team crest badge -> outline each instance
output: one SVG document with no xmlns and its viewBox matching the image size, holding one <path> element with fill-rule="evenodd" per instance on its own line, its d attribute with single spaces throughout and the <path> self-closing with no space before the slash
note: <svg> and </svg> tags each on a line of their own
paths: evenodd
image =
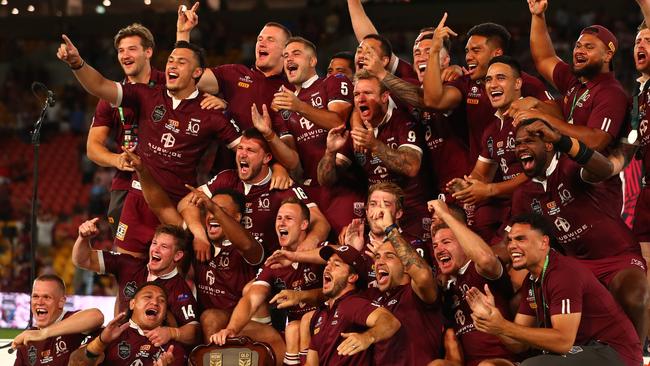
<svg viewBox="0 0 650 366">
<path fill-rule="evenodd" d="M 291 115 L 291 111 L 287 110 L 281 110 L 281 115 L 284 120 L 289 120 L 289 119 Z"/>
<path fill-rule="evenodd" d="M 154 109 L 151 116 L 153 121 L 156 122 L 158 122 L 162 120 L 166 112 L 166 110 L 163 105 L 159 105 L 154 108 Z"/>
<path fill-rule="evenodd" d="M 118 344 L 118 356 L 122 359 L 126 359 L 130 356 L 131 352 L 131 346 L 125 341 L 123 341 Z"/>
<path fill-rule="evenodd" d="M 135 281 L 131 281 L 126 284 L 123 292 L 124 292 L 125 297 L 129 299 L 133 298 L 136 292 L 137 288 Z"/>
<path fill-rule="evenodd" d="M 354 214 L 359 217 L 363 217 L 364 213 L 365 203 L 363 202 L 354 202 L 353 204 Z"/>
<path fill-rule="evenodd" d="M 489 137 L 487 141 L 487 147 L 490 155 L 492 156 L 494 155 L 493 148 L 494 148 L 493 144 L 493 138 L 491 137 Z"/>
<path fill-rule="evenodd" d="M 533 211 L 534 212 L 539 214 L 543 214 L 543 212 L 540 201 L 534 198 L 531 204 L 531 208 Z"/>
<path fill-rule="evenodd" d="M 30 364 L 30 365 L 34 365 L 36 363 L 37 357 L 37 351 L 35 347 L 35 346 L 32 345 L 28 350 L 28 360 Z"/>
<path fill-rule="evenodd" d="M 366 154 L 357 152 L 354 153 L 355 159 L 359 165 L 363 165 L 362 166 L 366 164 Z"/>
</svg>

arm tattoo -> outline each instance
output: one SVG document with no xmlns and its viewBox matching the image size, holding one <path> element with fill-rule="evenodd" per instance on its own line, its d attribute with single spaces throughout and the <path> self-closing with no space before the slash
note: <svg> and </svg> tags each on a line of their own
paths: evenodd
<svg viewBox="0 0 650 366">
<path fill-rule="evenodd" d="M 321 186 L 330 186 L 337 182 L 336 161 L 336 154 L 329 154 L 326 152 L 319 162 L 317 169 L 317 177 L 318 181 Z"/>
<path fill-rule="evenodd" d="M 428 268 L 428 266 L 420 256 L 409 243 L 406 242 L 398 230 L 394 229 L 389 234 L 387 238 L 392 244 L 397 254 L 404 266 L 407 272 L 411 269 L 413 265 L 418 269 Z"/>
<path fill-rule="evenodd" d="M 421 160 L 420 154 L 412 148 L 403 148 L 393 149 L 387 146 L 384 142 L 378 141 L 377 144 L 376 154 L 382 161 L 386 167 L 388 169 L 399 174 L 410 176 L 415 176 L 418 172 L 420 168 Z"/>
<path fill-rule="evenodd" d="M 419 87 L 406 81 L 390 73 L 388 73 L 382 81 L 386 87 L 390 90 L 390 92 L 402 101 L 416 108 L 420 109 L 424 108 L 423 94 L 423 90 Z"/>
</svg>

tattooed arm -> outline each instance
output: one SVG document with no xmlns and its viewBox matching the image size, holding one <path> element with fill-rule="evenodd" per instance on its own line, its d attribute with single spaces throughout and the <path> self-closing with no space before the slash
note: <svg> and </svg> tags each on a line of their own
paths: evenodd
<svg viewBox="0 0 650 366">
<path fill-rule="evenodd" d="M 386 168 L 394 172 L 410 177 L 414 177 L 419 173 L 421 162 L 421 153 L 409 147 L 401 147 L 397 149 L 392 149 L 382 142 L 378 141 L 374 150 L 373 151 L 382 161 Z"/>
<path fill-rule="evenodd" d="M 416 108 L 422 109 L 426 108 L 423 99 L 423 89 L 400 78 L 388 72 L 382 81 L 392 94 L 404 102 Z"/>
<path fill-rule="evenodd" d="M 345 124 L 331 129 L 328 133 L 326 144 L 326 150 L 318 165 L 317 172 L 317 177 L 318 181 L 321 186 L 330 186 L 337 182 L 337 161 L 336 156 L 337 152 L 343 148 L 349 136 L 349 132 L 345 128 Z"/>
</svg>

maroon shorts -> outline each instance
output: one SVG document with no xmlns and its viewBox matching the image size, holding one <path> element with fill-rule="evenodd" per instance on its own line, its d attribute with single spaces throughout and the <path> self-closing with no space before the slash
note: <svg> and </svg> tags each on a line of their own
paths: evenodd
<svg viewBox="0 0 650 366">
<path fill-rule="evenodd" d="M 639 241 L 644 242 L 650 242 L 650 187 L 645 187 L 640 191 L 636 205 L 634 217 L 633 231 Z"/>
<path fill-rule="evenodd" d="M 146 253 L 153 237 L 155 230 L 160 223 L 158 219 L 155 215 L 149 208 L 144 198 L 140 192 L 130 190 L 125 200 L 115 238 L 115 245 L 127 251 L 139 253 Z"/>
<path fill-rule="evenodd" d="M 592 271 L 601 283 L 608 286 L 617 273 L 624 269 L 633 268 L 640 270 L 645 274 L 647 270 L 646 262 L 642 256 L 635 254 L 625 254 L 617 256 L 593 260 L 581 260 L 579 261 Z"/>
</svg>

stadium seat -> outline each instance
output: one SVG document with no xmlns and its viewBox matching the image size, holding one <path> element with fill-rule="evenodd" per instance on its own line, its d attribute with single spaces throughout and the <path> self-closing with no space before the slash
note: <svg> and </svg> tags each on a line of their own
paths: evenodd
<svg viewBox="0 0 650 366">
<path fill-rule="evenodd" d="M 249 337 L 242 336 L 227 339 L 226 345 L 221 346 L 213 344 L 207 345 L 200 345 L 194 348 L 191 353 L 189 359 L 190 366 L 206 366 L 211 365 L 234 366 L 244 365 L 257 366 L 271 366 L 275 365 L 275 354 L 269 345 L 265 343 L 253 341 Z"/>
</svg>

